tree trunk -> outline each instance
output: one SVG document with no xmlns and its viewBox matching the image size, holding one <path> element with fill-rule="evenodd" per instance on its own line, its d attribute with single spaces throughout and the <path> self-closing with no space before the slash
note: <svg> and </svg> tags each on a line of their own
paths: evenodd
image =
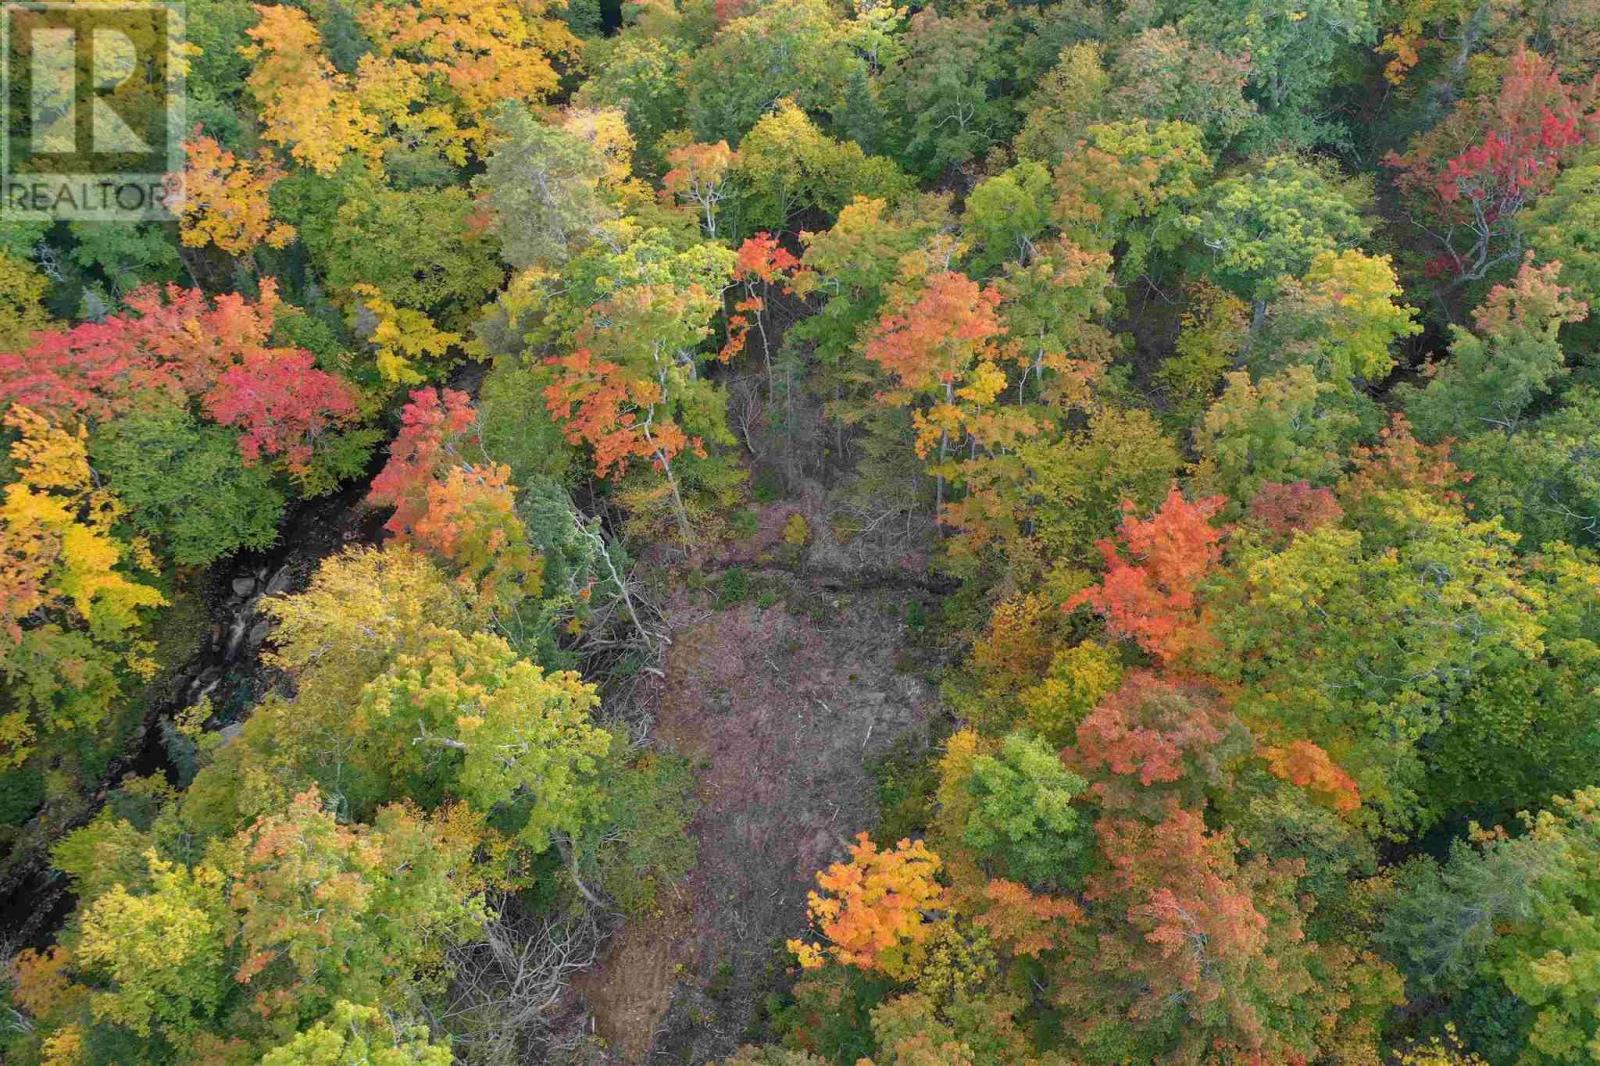
<svg viewBox="0 0 1600 1066">
<path fill-rule="evenodd" d="M 692 550 L 694 546 L 694 535 L 675 475 L 672 469 L 670 460 L 663 451 L 658 450 L 657 457 L 670 487 L 674 513 L 686 548 Z"/>
</svg>

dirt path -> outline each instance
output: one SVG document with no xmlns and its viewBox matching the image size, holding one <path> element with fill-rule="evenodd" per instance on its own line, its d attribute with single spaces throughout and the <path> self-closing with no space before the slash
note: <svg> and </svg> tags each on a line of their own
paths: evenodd
<svg viewBox="0 0 1600 1066">
<path fill-rule="evenodd" d="M 843 856 L 845 841 L 877 820 L 872 783 L 863 765 L 909 735 L 923 741 L 939 702 L 910 646 L 904 623 L 907 593 L 879 590 L 797 598 L 764 609 L 750 603 L 719 612 L 683 601 L 668 609 L 674 635 L 659 696 L 656 737 L 698 763 L 697 865 L 660 916 L 632 923 L 615 938 L 600 965 L 579 982 L 613 1063 L 702 1063 L 731 1051 L 744 1036 L 763 991 L 785 964 L 781 943 L 805 929 L 805 896 L 816 870 Z"/>
</svg>

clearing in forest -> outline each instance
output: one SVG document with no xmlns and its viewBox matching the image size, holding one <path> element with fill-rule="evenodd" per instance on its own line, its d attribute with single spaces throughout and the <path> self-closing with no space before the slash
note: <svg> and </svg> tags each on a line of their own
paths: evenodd
<svg viewBox="0 0 1600 1066">
<path fill-rule="evenodd" d="M 595 970 L 578 981 L 612 1063 L 703 1062 L 731 1051 L 744 1037 L 763 992 L 787 963 L 781 944 L 805 929 L 805 899 L 817 870 L 844 856 L 846 842 L 878 819 L 869 764 L 901 743 L 925 743 L 939 706 L 924 653 L 915 647 L 907 616 L 920 609 L 920 592 L 879 589 L 786 595 L 783 603 L 714 609 L 683 597 L 666 609 L 673 640 L 657 695 L 656 739 L 697 763 L 696 865 L 682 884 L 665 894 L 661 914 L 631 921 L 618 933 Z"/>
</svg>

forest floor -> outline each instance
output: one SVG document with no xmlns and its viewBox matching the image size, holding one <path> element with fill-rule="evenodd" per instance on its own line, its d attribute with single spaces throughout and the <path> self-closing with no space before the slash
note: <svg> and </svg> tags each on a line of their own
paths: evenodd
<svg viewBox="0 0 1600 1066">
<path fill-rule="evenodd" d="M 877 798 L 869 765 L 898 748 L 926 744 L 941 707 L 934 679 L 940 657 L 920 636 L 918 623 L 936 598 L 913 581 L 822 579 L 799 572 L 736 569 L 702 592 L 678 591 L 664 606 L 672 640 L 655 696 L 655 740 L 694 760 L 697 774 L 696 866 L 651 916 L 631 920 L 610 940 L 599 964 L 577 981 L 609 1063 L 703 1063 L 727 1054 L 748 1038 L 764 996 L 780 987 L 789 962 L 784 940 L 806 934 L 805 901 L 817 870 L 845 856 L 846 843 L 878 821 Z"/>
</svg>

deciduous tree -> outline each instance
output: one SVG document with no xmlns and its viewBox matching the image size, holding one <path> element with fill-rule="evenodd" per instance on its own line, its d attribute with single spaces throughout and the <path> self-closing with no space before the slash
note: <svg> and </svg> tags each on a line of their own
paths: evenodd
<svg viewBox="0 0 1600 1066">
<path fill-rule="evenodd" d="M 1306 480 L 1322 487 L 1333 483 L 1344 469 L 1348 447 L 1376 428 L 1377 412 L 1367 397 L 1318 377 L 1310 365 L 1298 364 L 1253 382 L 1247 371 L 1234 371 L 1225 376 L 1226 386 L 1196 427 L 1194 445 L 1200 459 L 1195 470 L 1195 485 L 1241 503 L 1249 501 L 1265 484 Z"/>
<path fill-rule="evenodd" d="M 890 157 L 867 155 L 857 143 L 828 136 L 792 99 L 784 98 L 745 135 L 731 164 L 731 213 L 741 235 L 760 230 L 786 231 L 796 215 L 808 209 L 836 217 L 855 198 L 862 197 L 896 203 L 914 194 L 913 182 Z"/>
<path fill-rule="evenodd" d="M 261 1066 L 449 1066 L 454 1060 L 448 1044 L 434 1042 L 425 1024 L 398 1022 L 378 1008 L 338 1001 L 326 1017 L 261 1058 Z"/>
<path fill-rule="evenodd" d="M 1304 276 L 1289 283 L 1282 294 L 1270 305 L 1263 335 L 1250 346 L 1251 365 L 1261 367 L 1290 362 L 1308 362 L 1322 378 L 1339 384 L 1352 378 L 1380 383 L 1395 366 L 1394 343 L 1422 332 L 1413 309 L 1400 302 L 1403 293 L 1388 257 L 1369 256 L 1357 250 L 1322 253 L 1315 258 Z"/>
<path fill-rule="evenodd" d="M 1485 428 L 1514 432 L 1528 407 L 1568 373 L 1559 337 L 1562 325 L 1584 320 L 1589 309 L 1558 282 L 1560 263 L 1537 267 L 1531 261 L 1525 262 L 1510 285 L 1496 285 L 1474 313 L 1472 332 L 1455 326 L 1450 360 L 1437 368 L 1426 388 L 1407 390 L 1407 412 L 1425 440 L 1436 440 L 1447 436 L 1468 435 Z"/>
<path fill-rule="evenodd" d="M 250 988 L 261 1013 L 289 1035 L 342 1000 L 398 1005 L 439 965 L 446 944 L 475 932 L 484 916 L 465 869 L 474 842 L 442 822 L 426 822 L 412 809 L 396 806 L 380 811 L 372 825 L 342 826 L 325 807 L 319 791 L 311 789 L 295 797 L 286 810 L 260 819 L 233 842 L 227 861 L 227 901 L 235 916 L 228 937 L 233 946 L 234 980 Z"/>
<path fill-rule="evenodd" d="M 55 426 L 23 406 L 12 406 L 5 416 L 5 428 L 18 434 L 10 449 L 17 478 L 5 486 L 0 510 L 0 662 L 9 704 L 0 720 L 0 766 L 14 767 L 25 760 L 39 737 L 98 727 L 119 693 L 125 673 L 147 678 L 155 668 L 139 638 L 143 612 L 167 602 L 156 588 L 137 579 L 137 569 L 154 569 L 140 542 L 124 543 L 115 532 L 121 506 L 93 481 L 84 436 Z"/>
<path fill-rule="evenodd" d="M 38 334 L 27 351 L 0 355 L 0 399 L 48 414 L 71 414 L 96 420 L 124 411 L 153 394 L 165 394 L 181 402 L 209 391 L 224 371 L 254 357 L 289 354 L 270 344 L 278 301 L 276 285 L 270 279 L 263 281 L 258 302 L 232 293 L 210 300 L 198 290 L 144 288 L 130 294 L 124 301 L 130 311 L 63 331 Z"/>
<path fill-rule="evenodd" d="M 1286 280 L 1305 274 L 1319 254 L 1349 250 L 1365 240 L 1371 229 L 1347 194 L 1325 168 L 1290 155 L 1278 155 L 1240 175 L 1224 179 L 1212 187 L 1203 205 L 1183 218 L 1200 247 L 1198 253 L 1216 281 L 1240 296 L 1257 302 L 1258 316 L 1264 311 L 1265 301 L 1280 293 Z"/>
<path fill-rule="evenodd" d="M 1049 223 L 1052 214 L 1053 188 L 1050 172 L 1044 164 L 1027 162 L 979 183 L 968 198 L 962 217 L 963 235 L 973 246 L 969 259 L 973 272 L 981 278 L 1009 259 L 1025 265 L 1035 256 L 1034 242 L 1039 239 Z"/>
<path fill-rule="evenodd" d="M 1012 143 L 1013 149 L 1022 160 L 1052 167 L 1077 144 L 1090 126 L 1107 118 L 1107 93 L 1111 80 L 1102 62 L 1101 47 L 1091 41 L 1070 44 L 1060 52 L 1054 65 L 1039 82 L 1022 106 L 1023 124 Z"/>
<path fill-rule="evenodd" d="M 963 832 L 963 842 L 994 863 L 998 874 L 1033 887 L 1072 887 L 1084 868 L 1087 848 L 1087 827 L 1084 813 L 1073 805 L 1073 799 L 1085 789 L 1086 782 L 1063 766 L 1055 751 L 1041 739 L 1020 732 L 1007 735 L 995 755 L 977 755 L 965 784 L 973 799 Z"/>
<path fill-rule="evenodd" d="M 792 940 L 788 945 L 804 967 L 815 968 L 829 957 L 846 964 L 899 977 L 907 976 L 915 967 L 918 947 L 931 935 L 927 913 L 940 910 L 944 902 L 944 889 L 936 879 L 941 860 L 920 841 L 901 840 L 893 849 L 881 850 L 863 833 L 859 833 L 848 862 L 837 863 L 817 875 L 818 890 L 808 896 L 808 910 L 826 945 Z"/>
<path fill-rule="evenodd" d="M 401 429 L 391 444 L 387 463 L 372 482 L 369 497 L 373 502 L 396 509 L 384 527 L 392 534 L 408 535 L 427 509 L 427 488 L 448 468 L 473 458 L 470 449 L 475 437 L 477 415 L 468 395 L 457 390 L 428 388 L 414 391 L 401 413 Z"/>
<path fill-rule="evenodd" d="M 1220 559 L 1222 533 L 1210 521 L 1223 505 L 1221 497 L 1208 497 L 1190 503 L 1175 485 L 1150 519 L 1137 518 L 1132 503 L 1125 503 L 1117 542 L 1103 540 L 1099 545 L 1107 570 L 1102 582 L 1067 601 L 1069 608 L 1085 604 L 1103 616 L 1111 633 L 1131 639 L 1160 661 L 1172 661 L 1187 653 L 1206 636 L 1196 593 L 1200 582 Z"/>
<path fill-rule="evenodd" d="M 1237 723 L 1218 692 L 1198 678 L 1162 676 L 1148 671 L 1130 672 L 1119 688 L 1103 697 L 1077 726 L 1075 744 L 1064 752 L 1065 761 L 1092 779 L 1091 791 L 1107 809 L 1151 812 L 1176 801 L 1192 809 L 1202 809 L 1208 795 L 1220 793 L 1231 783 L 1231 761 L 1248 750 Z"/>
<path fill-rule="evenodd" d="M 1201 129 L 1212 148 L 1220 148 L 1243 134 L 1256 119 L 1256 109 L 1242 94 L 1251 72 L 1250 59 L 1242 55 L 1226 55 L 1211 44 L 1188 38 L 1172 25 L 1149 28 L 1128 40 L 1116 53 L 1111 69 L 1114 81 L 1106 105 L 1120 119 L 1142 118 L 1154 122 L 1178 120 Z"/>
<path fill-rule="evenodd" d="M 669 151 L 665 159 L 671 168 L 662 178 L 663 194 L 691 205 L 700 213 L 702 226 L 708 238 L 716 239 L 719 205 L 727 194 L 730 173 L 735 157 L 725 140 L 713 144 L 691 143 Z"/>
<path fill-rule="evenodd" d="M 945 14 L 930 6 L 911 16 L 901 42 L 904 52 L 898 63 L 884 74 L 883 97 L 900 118 L 895 138 L 899 156 L 907 160 L 912 170 L 932 179 L 947 168 L 964 164 L 1010 136 L 1016 126 L 999 90 L 1004 71 L 990 23 L 975 12 Z"/>
<path fill-rule="evenodd" d="M 222 371 L 202 402 L 207 413 L 219 424 L 239 429 L 239 448 L 247 466 L 259 462 L 265 456 L 280 457 L 292 474 L 306 474 L 320 440 L 339 429 L 351 426 L 359 417 L 356 393 L 343 379 L 316 368 L 314 357 L 307 351 L 246 353 L 242 361 Z"/>
<path fill-rule="evenodd" d="M 254 42 L 242 51 L 253 67 L 246 83 L 261 112 L 265 139 L 286 149 L 296 161 L 323 175 L 331 175 L 351 152 L 376 157 L 379 131 L 377 120 L 362 109 L 347 75 L 337 70 L 325 55 L 321 35 L 303 10 L 288 5 L 259 5 L 260 22 L 247 32 Z"/>
<path fill-rule="evenodd" d="M 196 136 L 183 144 L 188 161 L 183 175 L 180 213 L 180 232 L 182 243 L 195 248 L 213 244 L 230 255 L 245 256 L 262 243 L 271 248 L 282 248 L 295 238 L 295 227 L 273 219 L 268 192 L 283 175 L 273 162 L 240 158 L 210 137 Z"/>
<path fill-rule="evenodd" d="M 451 111 L 468 142 L 479 146 L 488 134 L 488 120 L 501 103 L 540 103 L 555 93 L 560 82 L 555 63 L 577 54 L 578 41 L 559 17 L 559 6 L 549 0 L 493 0 L 487 4 L 457 0 L 422 0 L 410 5 L 375 4 L 362 8 L 357 17 L 380 56 L 405 62 L 429 83 L 429 96 Z"/>
<path fill-rule="evenodd" d="M 1334 986 L 1321 987 L 1322 973 L 1314 970 L 1316 946 L 1305 941 L 1302 915 L 1293 894 L 1293 865 L 1239 857 L 1236 843 L 1227 833 L 1209 831 L 1199 813 L 1175 807 L 1153 824 L 1140 820 L 1104 819 L 1097 829 L 1107 868 L 1091 879 L 1087 894 L 1112 924 L 1091 949 L 1094 955 L 1064 969 L 1058 999 L 1068 1012 L 1068 1026 L 1093 1061 L 1110 1061 L 1119 1053 L 1202 1062 L 1290 1061 L 1314 1056 L 1319 1036 L 1315 1012 L 1302 1010 L 1309 995 L 1330 1006 L 1341 994 Z"/>
<path fill-rule="evenodd" d="M 162 860 L 152 851 L 148 856 L 151 883 L 148 891 L 137 895 L 117 884 L 91 903 L 84 914 L 74 961 L 85 974 L 105 982 L 105 988 L 92 994 L 91 1003 L 96 1016 L 150 1038 L 155 1033 L 180 1045 L 211 1025 L 229 990 L 227 945 L 233 926 L 226 908 L 224 875 L 213 866 L 201 865 L 191 869 Z"/>
<path fill-rule="evenodd" d="M 597 772 L 613 737 L 589 722 L 589 713 L 599 702 L 594 688 L 571 672 L 547 673 L 518 655 L 503 638 L 487 634 L 469 636 L 438 630 L 428 651 L 402 655 L 362 692 L 361 707 L 374 734 L 367 755 L 399 777 L 412 776 L 431 791 L 461 798 L 486 815 L 502 808 L 516 811 L 516 835 L 534 854 L 548 849 L 554 837 L 570 842 L 595 819 L 602 797 Z"/>
<path fill-rule="evenodd" d="M 1516 218 L 1528 204 L 1550 189 L 1562 167 L 1596 134 L 1593 86 L 1575 89 L 1564 84 L 1547 58 L 1520 48 L 1511 58 L 1497 94 L 1462 101 L 1443 122 L 1416 140 L 1405 155 L 1391 155 L 1387 162 L 1398 170 L 1397 181 L 1414 205 L 1414 219 L 1441 249 L 1433 266 L 1463 282 L 1481 279 L 1521 256 L 1522 236 Z"/>
<path fill-rule="evenodd" d="M 1191 208 L 1214 167 L 1198 128 L 1181 121 L 1153 123 L 1141 120 L 1090 126 L 1085 137 L 1056 167 L 1056 210 L 1064 232 L 1087 248 L 1108 250 L 1120 243 L 1119 274 L 1127 280 L 1151 270 L 1153 255 L 1172 251 L 1182 242 L 1184 213 Z"/>
</svg>

